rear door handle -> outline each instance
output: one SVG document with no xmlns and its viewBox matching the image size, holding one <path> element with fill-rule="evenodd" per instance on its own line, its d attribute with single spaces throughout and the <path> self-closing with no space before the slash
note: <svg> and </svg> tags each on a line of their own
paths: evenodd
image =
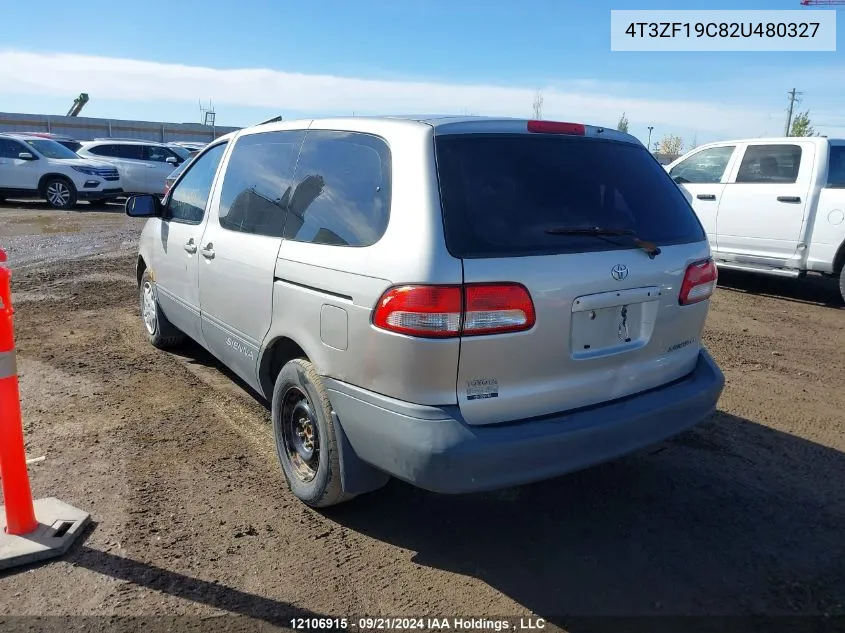
<svg viewBox="0 0 845 633">
<path fill-rule="evenodd" d="M 213 243 L 208 243 L 201 251 L 203 256 L 208 259 L 213 259 L 215 256 L 215 252 L 213 249 Z"/>
<path fill-rule="evenodd" d="M 779 202 L 792 203 L 801 203 L 801 198 L 797 196 L 778 196 L 777 199 Z"/>
<path fill-rule="evenodd" d="M 696 198 L 703 200 L 716 200 L 716 196 L 713 194 L 697 194 Z"/>
<path fill-rule="evenodd" d="M 197 252 L 197 247 L 195 243 L 193 238 L 191 238 L 185 243 L 184 247 L 185 251 L 192 254 Z"/>
</svg>

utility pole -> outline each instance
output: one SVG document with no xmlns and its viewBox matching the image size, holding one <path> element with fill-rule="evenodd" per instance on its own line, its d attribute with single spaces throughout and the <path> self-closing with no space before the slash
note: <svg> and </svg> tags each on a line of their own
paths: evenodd
<svg viewBox="0 0 845 633">
<path fill-rule="evenodd" d="M 790 136 L 790 131 L 792 120 L 794 105 L 799 99 L 801 92 L 797 92 L 795 88 L 787 93 L 789 98 L 789 104 L 787 120 L 786 121 L 785 132 L 784 136 Z"/>
<path fill-rule="evenodd" d="M 648 126 L 649 135 L 648 136 L 648 141 L 646 145 L 648 147 L 652 146 L 651 145 L 651 138 L 653 127 L 654 126 Z"/>
</svg>

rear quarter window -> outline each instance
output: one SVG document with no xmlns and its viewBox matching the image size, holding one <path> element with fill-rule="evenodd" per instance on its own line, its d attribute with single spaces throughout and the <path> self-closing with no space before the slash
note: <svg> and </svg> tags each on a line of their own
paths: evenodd
<svg viewBox="0 0 845 633">
<path fill-rule="evenodd" d="M 845 188 L 845 145 L 831 145 L 830 149 L 828 170 L 827 187 L 832 188 Z"/>
<path fill-rule="evenodd" d="M 379 137 L 365 133 L 323 130 L 308 131 L 297 163 L 295 179 L 296 183 L 289 205 L 289 212 L 284 235 L 286 239 L 317 244 L 350 247 L 365 247 L 376 243 L 383 235 L 387 227 L 390 211 L 391 189 L 391 154 L 387 143 Z"/>
<path fill-rule="evenodd" d="M 626 143 L 549 135 L 464 134 L 435 137 L 435 148 L 447 247 L 453 256 L 467 258 L 540 255 L 633 248 L 631 239 L 624 236 L 603 238 L 593 236 L 555 235 L 547 231 L 562 228 L 601 228 L 634 231 L 637 237 L 663 246 L 699 242 L 705 239 L 704 231 L 686 199 L 662 166 L 643 147 Z"/>
</svg>

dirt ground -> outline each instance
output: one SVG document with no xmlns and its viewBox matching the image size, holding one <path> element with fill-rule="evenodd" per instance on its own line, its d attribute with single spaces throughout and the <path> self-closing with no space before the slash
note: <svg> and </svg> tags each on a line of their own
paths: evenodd
<svg viewBox="0 0 845 633">
<path fill-rule="evenodd" d="M 578 616 L 787 615 L 845 614 L 845 310 L 833 284 L 763 279 L 723 272 L 706 328 L 705 342 L 727 375 L 727 385 L 717 414 L 688 433 L 646 452 L 556 480 L 495 493 L 455 497 L 433 495 L 395 481 L 382 490 L 321 513 L 306 508 L 288 494 L 271 442 L 268 408 L 195 345 L 174 354 L 157 351 L 143 341 L 133 274 L 135 239 L 142 223 L 125 217 L 117 205 L 61 214 L 36 204 L 0 208 L 0 245 L 9 251 L 13 273 L 19 372 L 28 455 L 47 459 L 30 467 L 34 497 L 54 496 L 92 513 L 94 524 L 78 545 L 60 560 L 0 574 L 0 616 L 33 615 L 118 616 L 248 616 L 260 623 L 288 624 L 292 616 L 541 616 L 579 633 Z"/>
</svg>

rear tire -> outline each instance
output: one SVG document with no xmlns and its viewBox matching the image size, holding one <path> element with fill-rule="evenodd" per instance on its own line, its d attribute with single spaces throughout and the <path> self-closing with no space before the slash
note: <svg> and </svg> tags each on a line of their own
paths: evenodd
<svg viewBox="0 0 845 633">
<path fill-rule="evenodd" d="M 184 340 L 184 334 L 169 322 L 159 307 L 155 283 L 149 274 L 149 270 L 144 270 L 139 287 L 139 295 L 140 311 L 144 325 L 144 330 L 147 340 L 155 347 L 161 349 L 168 349 L 180 345 Z"/>
<path fill-rule="evenodd" d="M 342 487 L 340 458 L 332 418 L 332 410 L 327 391 L 320 377 L 311 363 L 303 359 L 294 359 L 285 364 L 276 380 L 273 393 L 271 417 L 277 453 L 290 490 L 300 501 L 313 508 L 323 508 L 348 501 L 357 495 L 344 492 Z"/>
<path fill-rule="evenodd" d="M 44 196 L 49 206 L 55 209 L 69 210 L 75 207 L 77 200 L 77 192 L 74 184 L 65 178 L 57 177 L 48 179 L 44 184 Z"/>
</svg>

